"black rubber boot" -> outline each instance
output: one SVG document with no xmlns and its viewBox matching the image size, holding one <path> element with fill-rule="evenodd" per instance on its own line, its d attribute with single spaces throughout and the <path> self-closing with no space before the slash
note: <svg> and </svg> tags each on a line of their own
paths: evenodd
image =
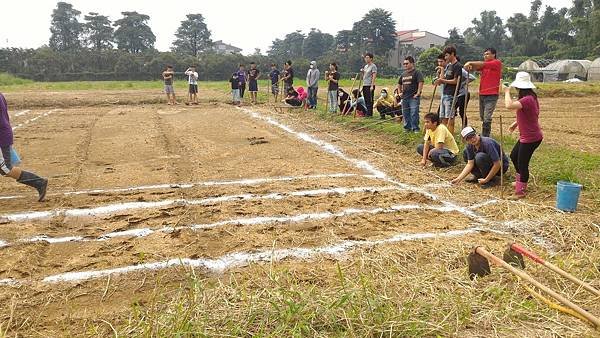
<svg viewBox="0 0 600 338">
<path fill-rule="evenodd" d="M 483 122 L 482 125 L 482 129 L 481 136 L 490 137 L 491 131 L 491 122 Z"/>
<path fill-rule="evenodd" d="M 46 195 L 48 180 L 40 177 L 35 174 L 26 171 L 22 171 L 20 176 L 17 182 L 30 186 L 36 189 L 39 195 L 38 201 L 41 202 L 43 201 Z"/>
</svg>

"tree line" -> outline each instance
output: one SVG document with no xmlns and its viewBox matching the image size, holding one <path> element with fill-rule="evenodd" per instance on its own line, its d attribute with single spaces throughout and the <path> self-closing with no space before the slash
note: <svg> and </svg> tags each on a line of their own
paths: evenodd
<svg viewBox="0 0 600 338">
<path fill-rule="evenodd" d="M 306 69 L 311 59 L 324 66 L 330 62 L 338 62 L 341 73 L 354 73 L 362 66 L 364 52 L 373 52 L 381 75 L 396 76 L 401 70 L 386 65 L 388 53 L 396 48 L 396 23 L 390 12 L 378 7 L 369 11 L 349 29 L 339 30 L 335 36 L 312 27 L 309 32 L 294 31 L 274 40 L 265 55 L 258 49 L 251 55 L 221 55 L 214 51 L 210 32 L 201 14 L 187 14 L 176 31 L 170 52 L 158 52 L 153 45 L 157 39 L 148 24 L 150 16 L 133 11 L 121 13 L 122 17 L 113 22 L 106 16 L 93 12 L 83 16 L 70 3 L 58 2 L 51 15 L 51 36 L 47 45 L 34 49 L 6 48 L 0 50 L 0 70 L 22 77 L 42 81 L 97 80 L 135 80 L 156 79 L 166 64 L 173 64 L 176 70 L 182 70 L 193 64 L 198 64 L 202 80 L 221 80 L 227 78 L 239 63 L 256 62 L 261 69 L 268 69 L 271 63 L 283 64 L 286 60 L 292 60 L 297 69 Z M 470 22 L 472 26 L 461 32 L 456 28 L 449 29 L 447 44 L 454 44 L 463 60 L 480 59 L 482 50 L 491 46 L 496 48 L 506 65 L 516 66 L 525 59 L 533 57 L 557 59 L 563 58 L 578 59 L 597 57 L 600 53 L 600 0 L 574 0 L 571 7 L 558 9 L 543 5 L 541 0 L 533 0 L 528 14 L 516 13 L 504 22 L 494 11 L 484 11 Z M 416 65 L 427 74 L 431 67 L 425 61 L 433 58 L 437 48 L 424 53 Z M 416 50 L 416 57 L 425 51 Z"/>
</svg>

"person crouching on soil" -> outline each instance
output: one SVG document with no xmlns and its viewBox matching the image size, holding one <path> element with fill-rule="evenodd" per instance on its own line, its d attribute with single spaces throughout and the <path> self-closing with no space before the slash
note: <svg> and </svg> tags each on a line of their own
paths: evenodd
<svg viewBox="0 0 600 338">
<path fill-rule="evenodd" d="M 537 96 L 533 90 L 535 87 L 530 78 L 529 74 L 525 72 L 518 72 L 515 79 L 509 87 L 503 86 L 505 94 L 505 108 L 512 110 L 516 110 L 516 121 L 508 128 L 511 133 L 518 127 L 519 131 L 519 139 L 511 151 L 510 157 L 515 168 L 516 173 L 515 190 L 515 195 L 511 198 L 516 199 L 525 197 L 529 178 L 529 164 L 534 151 L 538 148 L 543 139 L 543 136 L 539 122 L 539 104 Z M 518 88 L 518 100 L 513 102 L 510 93 L 510 87 Z"/>
<path fill-rule="evenodd" d="M 353 110 L 356 109 L 356 116 L 360 117 L 364 117 L 368 115 L 368 110 L 367 105 L 365 99 L 361 94 L 359 89 L 354 89 L 352 92 L 352 96 L 351 103 L 349 107 L 348 112 Z"/>
<path fill-rule="evenodd" d="M 424 125 L 426 129 L 424 140 L 424 144 L 420 144 L 417 148 L 417 153 L 423 157 L 420 163 L 423 167 L 427 165 L 427 160 L 431 160 L 432 164 L 436 167 L 448 167 L 455 164 L 459 150 L 455 140 L 453 136 L 445 125 L 440 124 L 439 115 L 432 113 L 427 113 L 424 118 Z"/>
<path fill-rule="evenodd" d="M 40 177 L 33 173 L 21 169 L 17 167 L 13 167 L 11 157 L 11 150 L 13 143 L 13 134 L 9 119 L 7 103 L 5 97 L 0 92 L 0 174 L 14 179 L 19 183 L 24 184 L 36 189 L 38 193 L 38 201 L 42 202 L 46 195 L 48 180 Z"/>
<path fill-rule="evenodd" d="M 396 102 L 393 96 L 389 94 L 388 88 L 383 88 L 380 93 L 379 97 L 376 101 L 374 105 L 380 115 L 380 119 L 385 119 L 386 114 L 391 116 L 393 119 L 398 111 L 398 107 L 396 106 Z"/>
<path fill-rule="evenodd" d="M 471 175 L 465 181 L 471 183 L 477 183 L 483 188 L 487 188 L 497 185 L 501 174 L 500 169 L 502 165 L 502 172 L 506 173 L 509 166 L 509 160 L 505 153 L 501 151 L 501 145 L 493 138 L 481 136 L 471 127 L 467 125 L 461 132 L 462 140 L 467 144 L 463 153 L 463 158 L 467 163 L 462 171 L 456 178 L 451 181 L 452 184 L 457 184 L 464 180 L 470 173 Z M 501 162 L 501 152 L 503 157 Z"/>
<path fill-rule="evenodd" d="M 299 93 L 292 87 L 290 87 L 287 92 L 287 96 L 283 99 L 283 102 L 289 105 L 293 106 L 298 107 L 302 105 L 302 100 L 299 99 Z M 303 91 L 303 88 L 301 87 L 300 86 L 299 89 L 302 88 Z"/>
</svg>

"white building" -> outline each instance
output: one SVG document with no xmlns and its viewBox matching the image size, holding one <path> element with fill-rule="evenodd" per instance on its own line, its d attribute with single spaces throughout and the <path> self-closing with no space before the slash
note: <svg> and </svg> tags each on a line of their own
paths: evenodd
<svg viewBox="0 0 600 338">
<path fill-rule="evenodd" d="M 213 50 L 218 53 L 221 54 L 230 54 L 239 53 L 243 50 L 242 49 L 225 43 L 221 40 L 213 42 Z"/>
<path fill-rule="evenodd" d="M 405 57 L 410 55 L 416 58 L 416 54 L 435 46 L 442 47 L 446 42 L 447 38 L 438 35 L 427 31 L 421 31 L 417 29 L 412 30 L 408 30 L 396 32 L 396 45 L 394 50 L 392 50 L 389 59 L 388 64 L 393 67 L 402 68 L 402 63 Z"/>
</svg>

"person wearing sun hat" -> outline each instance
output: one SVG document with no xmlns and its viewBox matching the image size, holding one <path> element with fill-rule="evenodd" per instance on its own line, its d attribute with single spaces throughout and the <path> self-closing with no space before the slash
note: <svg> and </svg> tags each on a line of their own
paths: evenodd
<svg viewBox="0 0 600 338">
<path fill-rule="evenodd" d="M 511 152 L 510 157 L 516 171 L 515 192 L 513 198 L 518 199 L 526 196 L 529 177 L 529 164 L 534 152 L 539 146 L 543 139 L 543 134 L 539 122 L 540 107 L 536 93 L 534 92 L 535 86 L 531 81 L 530 75 L 526 72 L 518 72 L 513 82 L 507 87 L 503 85 L 505 96 L 505 108 L 516 111 L 516 121 L 510 125 L 509 130 L 512 133 L 517 127 L 519 130 L 519 138 Z M 510 87 L 515 87 L 518 91 L 518 100 L 513 101 L 510 94 Z"/>
<path fill-rule="evenodd" d="M 453 185 L 461 182 L 470 174 L 472 175 L 464 181 L 471 183 L 477 183 L 483 188 L 487 188 L 496 185 L 499 177 L 501 173 L 500 169 L 502 166 L 502 172 L 507 172 L 509 165 L 509 160 L 505 153 L 501 151 L 501 147 L 499 143 L 492 138 L 479 135 L 472 126 L 466 126 L 461 132 L 462 140 L 467 144 L 463 153 L 463 159 L 467 162 L 463 170 L 456 178 L 451 181 Z M 503 157 L 503 161 L 501 161 L 501 152 Z"/>
</svg>

